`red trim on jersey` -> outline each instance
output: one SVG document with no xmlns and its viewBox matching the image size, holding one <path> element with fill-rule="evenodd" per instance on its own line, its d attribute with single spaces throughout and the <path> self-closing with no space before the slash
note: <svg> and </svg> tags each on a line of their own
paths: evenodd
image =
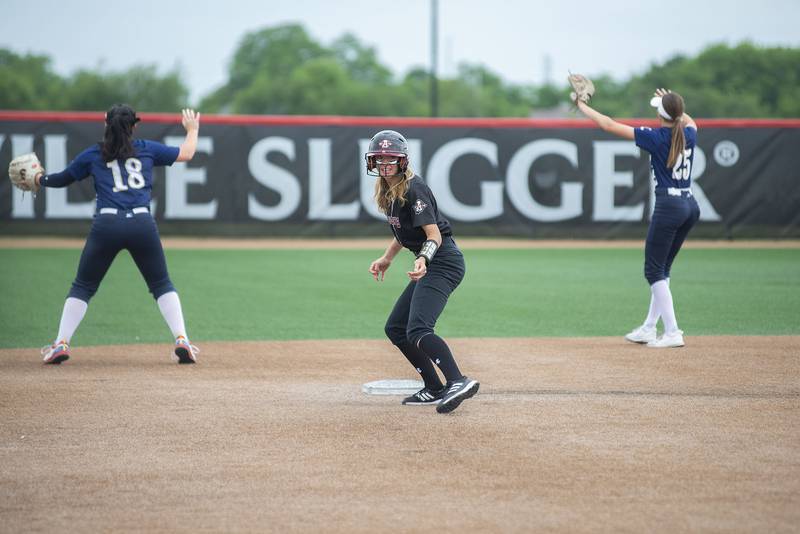
<svg viewBox="0 0 800 534">
<path fill-rule="evenodd" d="M 246 126 L 359 126 L 381 128 L 392 126 L 400 127 L 497 128 L 562 129 L 597 128 L 594 122 L 585 118 L 565 119 L 496 118 L 435 118 L 413 117 L 363 117 L 339 116 L 271 115 L 201 115 L 201 124 L 241 125 Z M 100 122 L 105 120 L 105 112 L 77 112 L 73 111 L 59 112 L 0 110 L 0 121 L 59 122 Z M 713 128 L 800 128 L 800 119 L 696 119 L 698 126 Z M 141 113 L 137 115 L 145 122 L 164 124 L 180 124 L 180 115 L 176 113 Z M 620 119 L 619 122 L 633 126 L 659 127 L 659 122 L 654 119 Z"/>
</svg>

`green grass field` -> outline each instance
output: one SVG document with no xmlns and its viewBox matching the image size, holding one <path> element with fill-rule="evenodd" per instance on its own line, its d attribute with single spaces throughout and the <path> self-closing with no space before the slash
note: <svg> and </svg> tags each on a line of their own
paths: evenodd
<svg viewBox="0 0 800 534">
<path fill-rule="evenodd" d="M 406 252 L 396 260 L 383 283 L 376 283 L 367 272 L 368 265 L 381 250 L 172 250 L 167 253 L 170 274 L 181 296 L 190 336 L 195 340 L 240 340 L 382 338 L 384 320 L 407 279 L 405 273 L 412 261 Z M 621 335 L 642 321 L 649 301 L 649 289 L 642 275 L 642 251 L 633 249 L 530 249 L 522 250 L 466 250 L 467 275 L 442 316 L 437 329 L 443 336 L 472 337 Z M 688 335 L 800 335 L 800 249 L 689 249 L 682 251 L 672 272 L 672 287 L 679 323 Z M 0 251 L 3 304 L 0 310 L 0 348 L 46 345 L 55 336 L 62 305 L 77 267 L 80 250 L 27 250 L 5 249 Z M 72 342 L 80 345 L 168 342 L 171 336 L 129 255 L 123 252 L 115 261 Z"/>
</svg>

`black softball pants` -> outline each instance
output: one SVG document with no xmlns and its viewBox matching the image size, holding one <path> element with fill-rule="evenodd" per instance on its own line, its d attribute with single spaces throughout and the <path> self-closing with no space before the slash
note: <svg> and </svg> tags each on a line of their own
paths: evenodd
<svg viewBox="0 0 800 534">
<path fill-rule="evenodd" d="M 410 282 L 398 299 L 385 325 L 385 333 L 392 343 L 399 346 L 407 341 L 416 346 L 422 337 L 433 332 L 438 318 L 444 309 L 450 295 L 462 281 L 465 274 L 465 265 L 463 256 L 451 236 L 444 236 L 441 247 L 428 267 L 426 275 L 417 282 Z"/>
</svg>

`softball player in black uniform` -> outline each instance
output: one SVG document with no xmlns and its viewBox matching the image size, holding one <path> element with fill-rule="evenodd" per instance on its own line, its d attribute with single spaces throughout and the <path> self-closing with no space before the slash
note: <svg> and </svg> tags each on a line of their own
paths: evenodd
<svg viewBox="0 0 800 534">
<path fill-rule="evenodd" d="M 154 141 L 133 139 L 133 131 L 139 120 L 134 110 L 126 105 L 114 105 L 106 114 L 106 124 L 103 142 L 94 145 L 81 152 L 64 171 L 36 177 L 40 187 L 65 187 L 74 182 L 92 176 L 96 193 L 96 214 L 81 256 L 76 276 L 64 305 L 58 333 L 53 344 L 42 348 L 43 361 L 47 364 L 58 364 L 70 358 L 70 340 L 87 311 L 88 305 L 117 254 L 125 249 L 130 252 L 175 339 L 174 359 L 180 363 L 195 363 L 198 350 L 188 342 L 180 300 L 168 274 L 165 258 L 155 221 L 149 211 L 154 167 L 171 165 L 176 161 L 190 161 L 195 153 L 199 127 L 199 114 L 188 109 L 182 111 L 182 123 L 187 133 L 181 147 L 167 146 Z"/>
<path fill-rule="evenodd" d="M 635 128 L 619 123 L 600 113 L 581 101 L 575 102 L 579 109 L 606 131 L 627 139 L 634 140 L 636 145 L 650 153 L 651 174 L 655 184 L 655 205 L 646 240 L 644 273 L 651 288 L 651 299 L 649 311 L 644 323 L 626 335 L 624 339 L 636 343 L 645 343 L 651 348 L 684 347 L 683 331 L 678 328 L 669 283 L 671 266 L 689 232 L 699 218 L 699 207 L 691 192 L 691 174 L 697 135 L 697 124 L 686 112 L 683 98 L 677 94 L 664 89 L 658 89 L 650 103 L 656 110 L 662 127 L 655 129 L 644 127 Z M 656 324 L 660 317 L 664 325 L 664 336 L 657 337 Z"/>
<path fill-rule="evenodd" d="M 375 190 L 375 199 L 381 211 L 385 213 L 394 237 L 384 254 L 370 265 L 369 271 L 377 281 L 381 281 L 395 256 L 404 246 L 417 256 L 412 270 L 407 273 L 411 281 L 398 299 L 386 323 L 385 333 L 423 378 L 425 388 L 403 400 L 404 405 L 421 405 L 436 404 L 438 413 L 446 413 L 454 410 L 465 400 L 475 395 L 479 388 L 479 382 L 462 374 L 446 342 L 434 332 L 434 327 L 451 294 L 463 279 L 465 272 L 464 257 L 453 239 L 450 224 L 439 212 L 431 190 L 409 167 L 407 142 L 399 132 L 385 130 L 376 134 L 372 139 L 365 157 L 368 174 L 378 177 Z M 446 385 L 442 384 L 432 362 L 436 363 L 446 378 Z"/>
</svg>

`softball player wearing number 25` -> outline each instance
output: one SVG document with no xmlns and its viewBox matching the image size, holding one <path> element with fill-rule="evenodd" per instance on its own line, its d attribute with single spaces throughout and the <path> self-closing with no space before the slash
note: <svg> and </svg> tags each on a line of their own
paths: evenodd
<svg viewBox="0 0 800 534">
<path fill-rule="evenodd" d="M 686 112 L 683 98 L 677 94 L 664 89 L 658 89 L 650 103 L 655 108 L 661 125 L 657 130 L 644 127 L 635 128 L 616 122 L 580 101 L 575 104 L 588 117 L 593 120 L 605 131 L 635 141 L 636 145 L 649 152 L 652 177 L 655 182 L 655 205 L 646 240 L 644 273 L 651 287 L 651 299 L 648 314 L 643 324 L 626 335 L 626 340 L 636 343 L 645 343 L 651 348 L 684 347 L 683 332 L 678 328 L 669 283 L 671 266 L 689 232 L 699 218 L 699 207 L 691 191 L 691 173 L 698 126 Z M 656 325 L 660 317 L 665 330 L 661 337 L 657 337 Z"/>
<path fill-rule="evenodd" d="M 433 329 L 451 294 L 461 282 L 465 273 L 464 257 L 452 237 L 451 225 L 439 212 L 431 190 L 409 167 L 407 142 L 400 133 L 386 129 L 374 135 L 365 156 L 368 175 L 377 176 L 375 198 L 379 208 L 386 216 L 394 237 L 383 255 L 371 263 L 369 271 L 377 281 L 382 280 L 394 257 L 405 247 L 417 256 L 412 270 L 407 273 L 411 281 L 397 300 L 385 326 L 386 335 L 403 354 L 422 377 L 425 387 L 402 401 L 404 405 L 437 405 L 437 413 L 447 413 L 455 409 L 465 400 L 475 395 L 480 387 L 478 382 L 461 374 L 460 370 L 447 344 Z M 443 387 L 432 362 L 437 364 L 448 382 Z"/>
<path fill-rule="evenodd" d="M 133 109 L 125 105 L 115 105 L 106 114 L 103 142 L 89 147 L 77 156 L 63 172 L 36 177 L 40 187 L 63 187 L 93 175 L 97 211 L 79 262 L 77 274 L 64 305 L 58 333 L 53 344 L 42 349 L 43 361 L 47 364 L 58 364 L 70 358 L 70 340 L 87 311 L 88 305 L 117 254 L 124 249 L 128 250 L 141 273 L 175 339 L 174 359 L 180 363 L 195 363 L 199 351 L 188 341 L 179 297 L 169 277 L 163 250 L 155 221 L 149 211 L 153 168 L 191 160 L 196 150 L 200 114 L 188 109 L 182 111 L 182 123 L 187 133 L 181 147 L 167 146 L 154 141 L 133 139 L 133 132 L 139 119 Z"/>
</svg>

